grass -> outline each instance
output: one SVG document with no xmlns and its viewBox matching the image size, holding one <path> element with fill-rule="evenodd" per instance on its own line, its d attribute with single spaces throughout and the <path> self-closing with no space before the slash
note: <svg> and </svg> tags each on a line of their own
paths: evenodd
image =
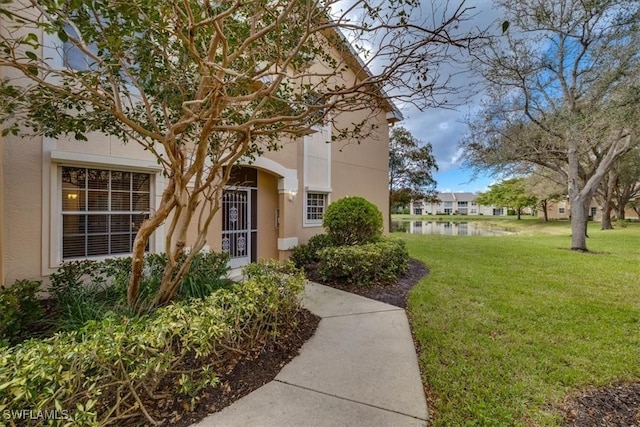
<svg viewBox="0 0 640 427">
<path fill-rule="evenodd" d="M 411 256 L 421 260 L 430 268 L 430 274 L 415 287 L 409 297 L 409 310 L 415 335 L 421 346 L 420 360 L 425 382 L 436 397 L 431 404 L 437 426 L 560 425 L 562 416 L 556 409 L 564 398 L 577 390 L 640 380 L 640 223 L 608 231 L 599 231 L 594 223 L 590 228 L 588 243 L 591 253 L 570 252 L 570 230 L 568 222 L 544 223 L 535 219 L 517 224 L 525 234 L 502 236 L 483 236 L 401 235 L 407 242 Z"/>
</svg>

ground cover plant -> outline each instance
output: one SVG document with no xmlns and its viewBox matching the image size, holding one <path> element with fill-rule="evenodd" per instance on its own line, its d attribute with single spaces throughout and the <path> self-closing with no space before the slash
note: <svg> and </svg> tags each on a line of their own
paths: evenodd
<svg viewBox="0 0 640 427">
<path fill-rule="evenodd" d="M 437 426 L 464 425 L 558 425 L 571 421 L 571 414 L 565 413 L 567 400 L 588 390 L 638 382 L 640 375 L 640 289 L 637 279 L 640 275 L 640 224 L 630 223 L 610 231 L 599 231 L 597 226 L 589 229 L 591 253 L 580 253 L 566 249 L 571 233 L 568 222 L 544 223 L 533 220 L 521 222 L 521 234 L 501 236 L 456 236 L 396 234 L 406 240 L 410 255 L 425 263 L 431 272 L 409 294 L 409 311 L 415 336 L 421 349 L 419 356 L 423 377 L 429 391 L 429 403 Z M 525 232 L 528 224 L 536 232 Z"/>
<path fill-rule="evenodd" d="M 110 311 L 97 320 L 91 320 L 78 330 L 58 333 L 49 338 L 29 340 L 15 346 L 0 348 L 0 412 L 11 414 L 28 407 L 35 414 L 42 412 L 56 417 L 58 424 L 90 425 L 109 424 L 128 425 L 166 423 L 179 418 L 168 401 L 188 411 L 193 411 L 204 393 L 219 386 L 221 377 L 248 355 L 255 357 L 261 350 L 294 331 L 299 317 L 299 295 L 304 286 L 304 276 L 289 263 L 282 265 L 274 261 L 247 266 L 244 271 L 245 279 L 243 283 L 215 290 L 204 298 L 189 298 L 147 314 L 129 316 Z M 47 416 L 33 421 L 34 425 L 45 424 Z M 20 416 L 16 414 L 15 423 L 20 424 Z"/>
</svg>

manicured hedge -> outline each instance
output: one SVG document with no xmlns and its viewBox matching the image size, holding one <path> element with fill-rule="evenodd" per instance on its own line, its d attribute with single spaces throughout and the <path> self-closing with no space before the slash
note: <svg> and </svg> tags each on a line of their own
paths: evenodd
<svg viewBox="0 0 640 427">
<path fill-rule="evenodd" d="M 363 285 L 392 283 L 396 281 L 399 275 L 407 271 L 408 267 L 408 253 L 404 241 L 385 239 L 381 239 L 376 242 L 362 245 L 331 247 L 318 251 L 319 261 L 318 271 L 323 280 L 328 282 L 337 281 Z"/>
<path fill-rule="evenodd" d="M 290 258 L 297 268 L 304 268 L 319 261 L 318 252 L 324 248 L 336 246 L 331 237 L 326 234 L 317 234 L 310 238 L 307 243 L 294 247 Z"/>
<path fill-rule="evenodd" d="M 217 290 L 205 298 L 180 302 L 158 310 L 151 315 L 127 318 L 112 313 L 99 321 L 91 321 L 82 330 L 60 333 L 48 339 L 27 341 L 14 347 L 0 348 L 0 413 L 23 410 L 56 412 L 60 419 L 56 423 L 77 425 L 118 424 L 118 420 L 134 414 L 139 416 L 143 424 L 151 423 L 149 416 L 144 414 L 144 400 L 153 398 L 157 384 L 166 379 L 176 382 L 182 395 L 194 396 L 204 387 L 217 384 L 216 371 L 230 358 L 265 344 L 293 325 L 305 279 L 290 263 L 283 267 L 272 261 L 261 265 L 252 265 L 245 270 L 246 281 L 230 288 Z M 180 374 L 169 374 L 189 359 L 207 360 L 208 364 Z M 46 424 L 46 420 L 34 420 L 33 425 Z"/>
</svg>

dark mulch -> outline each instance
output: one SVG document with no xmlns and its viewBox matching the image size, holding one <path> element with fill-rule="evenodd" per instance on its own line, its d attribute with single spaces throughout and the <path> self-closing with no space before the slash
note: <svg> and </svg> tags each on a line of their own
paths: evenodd
<svg viewBox="0 0 640 427">
<path fill-rule="evenodd" d="M 297 327 L 274 342 L 269 344 L 256 353 L 250 354 L 227 363 L 228 372 L 218 372 L 220 383 L 216 388 L 210 387 L 199 393 L 192 403 L 190 398 L 175 392 L 177 385 L 174 381 L 166 381 L 155 390 L 157 396 L 167 396 L 161 399 L 145 400 L 144 405 L 150 416 L 162 426 L 188 426 L 203 419 L 210 414 L 217 412 L 253 391 L 273 380 L 284 366 L 299 354 L 299 349 L 314 334 L 319 322 L 320 318 L 303 309 L 297 313 Z M 150 425 L 149 421 L 140 415 L 134 418 L 119 420 L 117 425 L 126 426 Z M 192 368 L 205 363 L 201 360 L 186 362 Z"/>
<path fill-rule="evenodd" d="M 410 258 L 408 271 L 398 279 L 397 283 L 369 285 L 365 286 L 357 284 L 348 284 L 337 282 L 324 283 L 313 268 L 306 273 L 311 280 L 342 290 L 396 306 L 403 308 L 407 308 L 407 296 L 409 292 L 421 278 L 428 274 L 428 269 L 420 261 Z"/>
<path fill-rule="evenodd" d="M 565 414 L 564 425 L 572 427 L 610 427 L 615 426 L 640 427 L 640 383 L 633 384 L 621 384 L 597 390 L 590 390 L 581 392 L 566 399 L 560 409 Z"/>
</svg>

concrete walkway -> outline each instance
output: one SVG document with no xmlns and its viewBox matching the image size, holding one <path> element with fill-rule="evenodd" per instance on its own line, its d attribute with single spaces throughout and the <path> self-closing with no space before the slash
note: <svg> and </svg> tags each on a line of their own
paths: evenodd
<svg viewBox="0 0 640 427">
<path fill-rule="evenodd" d="M 403 309 L 314 283 L 308 283 L 302 305 L 322 318 L 315 334 L 302 348 L 299 356 L 286 365 L 273 381 L 258 389 L 218 413 L 209 416 L 195 426 L 201 427 L 225 426 L 427 426 L 428 412 L 414 347 L 406 315 Z"/>
</svg>

